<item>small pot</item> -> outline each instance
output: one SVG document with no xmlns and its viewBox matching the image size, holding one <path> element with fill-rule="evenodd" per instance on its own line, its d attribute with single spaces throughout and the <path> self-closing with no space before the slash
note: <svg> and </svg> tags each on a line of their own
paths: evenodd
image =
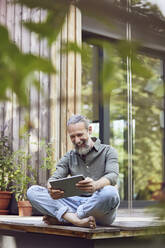
<svg viewBox="0 0 165 248">
<path fill-rule="evenodd" d="M 13 193 L 6 191 L 0 191 L 0 215 L 7 215 L 9 211 L 8 212 L 8 208 L 11 198 L 11 194 Z"/>
<path fill-rule="evenodd" d="M 32 214 L 32 207 L 29 201 L 18 201 L 18 206 L 19 216 L 31 216 Z"/>
</svg>

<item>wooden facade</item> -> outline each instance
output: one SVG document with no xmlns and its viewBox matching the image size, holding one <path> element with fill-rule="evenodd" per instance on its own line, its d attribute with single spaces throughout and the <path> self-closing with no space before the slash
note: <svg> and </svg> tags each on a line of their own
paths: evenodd
<svg viewBox="0 0 165 248">
<path fill-rule="evenodd" d="M 43 152 L 40 146 L 40 142 L 43 138 L 48 142 L 52 142 L 55 149 L 55 160 L 58 160 L 71 146 L 70 142 L 67 135 L 66 122 L 70 115 L 74 113 L 80 112 L 80 102 L 81 98 L 80 94 L 81 88 L 81 59 L 79 55 L 72 53 L 64 54 L 59 51 L 62 46 L 62 41 L 77 41 L 81 46 L 81 15 L 79 10 L 72 6 L 71 5 L 70 13 L 66 18 L 66 22 L 60 34 L 56 43 L 49 49 L 45 41 L 39 41 L 34 33 L 31 33 L 24 28 L 21 22 L 32 18 L 35 21 L 40 21 L 45 17 L 46 13 L 42 10 L 30 10 L 23 6 L 13 5 L 7 0 L 0 0 L 0 23 L 8 27 L 12 40 L 19 46 L 22 51 L 27 52 L 35 53 L 41 56 L 45 56 L 51 58 L 58 72 L 57 74 L 49 76 L 42 73 L 41 72 L 36 75 L 40 82 L 41 92 L 39 92 L 31 86 L 27 90 L 29 95 L 30 105 L 28 110 L 21 107 L 17 104 L 15 96 L 12 94 L 12 102 L 0 102 L 0 130 L 2 131 L 10 138 L 12 147 L 14 151 L 20 148 L 28 149 L 32 157 L 32 163 L 38 174 L 38 182 L 41 184 L 45 184 L 47 177 L 47 172 L 42 170 L 39 166 Z M 29 131 L 29 141 L 28 145 L 23 144 L 20 135 L 20 131 L 25 123 L 25 119 L 34 126 Z"/>
</svg>

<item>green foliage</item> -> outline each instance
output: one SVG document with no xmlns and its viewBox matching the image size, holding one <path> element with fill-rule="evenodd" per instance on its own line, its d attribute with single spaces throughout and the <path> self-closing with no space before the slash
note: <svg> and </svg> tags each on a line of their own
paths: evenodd
<svg viewBox="0 0 165 248">
<path fill-rule="evenodd" d="M 153 76 L 152 69 L 147 66 L 143 63 L 142 63 L 140 59 L 137 55 L 139 51 L 140 45 L 139 43 L 134 41 L 129 41 L 123 40 L 118 42 L 116 48 L 118 52 L 118 54 L 125 62 L 129 56 L 129 59 L 131 59 L 131 69 L 133 76 L 138 76 L 147 80 L 148 79 L 149 79 Z"/>
<path fill-rule="evenodd" d="M 2 132 L 0 139 L 0 190 L 3 191 L 8 191 L 11 189 L 11 185 L 13 178 L 13 165 L 12 161 L 11 146 L 10 148 L 8 137 L 3 135 L 3 133 Z"/>
<path fill-rule="evenodd" d="M 18 151 L 12 152 L 9 142 L 8 137 L 2 134 L 0 138 L 0 190 L 4 191 L 9 190 L 15 194 L 16 200 L 26 200 L 27 198 L 26 193 L 28 188 L 32 185 L 37 183 L 37 173 L 35 168 L 31 164 L 32 154 L 28 152 L 28 144 L 30 135 L 27 132 L 22 135 L 22 141 L 24 145 L 24 148 L 20 148 Z M 40 147 L 43 155 L 41 159 L 39 169 L 40 169 L 52 172 L 55 170 L 55 161 L 53 160 L 53 156 L 54 150 L 52 144 L 47 142 L 43 139 L 40 143 Z"/>
<path fill-rule="evenodd" d="M 152 200 L 152 193 L 156 190 L 155 186 L 149 185 L 149 180 L 156 182 L 161 182 L 162 178 L 162 139 L 163 131 L 160 127 L 160 115 L 163 110 L 163 81 L 161 78 L 161 70 L 162 66 L 161 61 L 162 60 L 140 54 L 133 50 L 136 56 L 136 60 L 141 64 L 141 68 L 144 68 L 144 72 L 136 71 L 135 69 L 132 75 L 132 103 L 132 142 L 133 154 L 132 158 L 133 182 L 133 198 L 139 200 Z M 101 46 L 103 56 L 102 61 L 103 67 L 105 66 L 105 79 L 104 84 L 102 84 L 107 95 L 107 104 L 110 111 L 110 139 L 111 145 L 117 148 L 119 155 L 120 173 L 123 178 L 121 180 L 123 183 L 122 187 L 123 192 L 127 186 L 128 156 L 128 104 L 127 71 L 127 67 L 125 63 L 128 51 L 125 51 L 127 44 L 121 44 L 123 52 L 118 52 L 118 50 L 114 44 L 102 47 Z M 95 92 L 100 93 L 97 87 L 97 81 L 99 76 L 95 75 L 100 71 L 97 69 L 98 59 L 98 46 L 94 46 L 93 44 L 89 44 L 90 54 L 90 64 L 83 64 L 82 99 L 83 114 L 85 114 L 89 119 L 96 120 L 99 119 L 94 118 L 96 101 L 95 103 Z M 108 65 L 108 60 L 113 60 L 115 65 L 111 68 Z M 126 193 L 122 192 L 122 198 L 126 197 Z M 135 47 L 138 52 L 138 47 L 135 43 Z M 135 48 L 132 48 L 130 43 L 130 50 Z M 100 80 L 104 78 L 102 74 Z M 103 99 L 105 102 L 105 93 Z"/>
<path fill-rule="evenodd" d="M 0 28 L 1 39 L 0 48 L 0 100 L 11 100 L 7 90 L 9 89 L 15 93 L 20 104 L 28 105 L 27 88 L 30 83 L 32 83 L 39 89 L 39 82 L 37 82 L 34 73 L 37 71 L 43 71 L 47 73 L 55 72 L 50 61 L 35 55 L 22 53 L 18 47 L 10 39 L 6 28 L 1 25 Z M 43 0 L 36 0 L 32 1 L 24 0 L 17 0 L 13 2 L 26 6 L 31 9 L 41 9 L 45 10 L 47 14 L 45 19 L 41 22 L 41 21 L 36 22 L 31 20 L 23 23 L 26 28 L 31 32 L 35 32 L 38 36 L 39 39 L 47 39 L 50 46 L 57 38 L 63 26 L 65 19 L 69 12 L 71 1 L 64 0 L 56 1 L 51 0 L 47 1 Z M 102 45 L 104 46 L 106 55 L 101 81 L 103 85 L 105 96 L 108 100 L 110 92 L 116 87 L 117 82 L 116 77 L 117 73 L 116 62 L 114 56 L 116 52 L 124 59 L 129 55 L 132 59 L 132 72 L 140 75 L 149 77 L 150 73 L 148 69 L 144 68 L 138 60 L 136 56 L 137 46 L 134 42 L 123 41 L 114 46 L 110 45 L 104 41 Z M 91 1 L 87 9 L 85 5 L 87 3 L 82 1 L 73 3 L 76 5 L 88 15 L 93 16 L 98 15 L 95 17 L 109 25 L 110 25 L 110 19 L 108 22 L 105 16 L 103 18 L 103 13 L 96 10 L 100 7 L 99 3 L 97 3 L 94 9 Z M 79 53 L 83 59 L 88 57 L 86 52 L 75 43 L 69 42 L 63 45 L 65 52 L 71 52 Z M 97 45 L 103 42 L 97 40 Z M 110 55 L 111 59 L 108 59 Z"/>
<path fill-rule="evenodd" d="M 23 22 L 24 25 L 28 30 L 36 33 L 40 39 L 46 38 L 48 40 L 48 44 L 51 45 L 57 38 L 62 28 L 69 10 L 70 6 L 70 2 L 68 1 L 62 1 L 64 0 L 59 1 L 49 0 L 50 1 L 40 0 L 31 1 L 25 0 L 15 0 L 14 2 L 25 5 L 27 7 L 31 9 L 35 9 L 38 8 L 47 11 L 47 15 L 44 21 L 40 22 L 34 22 L 30 20 L 30 21 Z"/>
<path fill-rule="evenodd" d="M 28 104 L 28 98 L 26 94 L 29 83 L 33 83 L 39 89 L 39 84 L 36 80 L 34 74 L 35 71 L 43 71 L 47 73 L 55 72 L 55 70 L 49 61 L 43 58 L 30 54 L 24 54 L 19 49 L 10 39 L 6 28 L 1 25 L 0 30 L 1 41 L 0 46 L 0 100 L 11 100 L 9 94 L 7 94 L 7 90 L 9 89 L 14 92 L 17 96 L 19 103 L 26 105 Z M 75 4 L 85 14 L 96 18 L 105 23 L 108 27 L 111 26 L 111 14 L 107 16 L 108 6 L 104 1 L 104 7 L 102 7 L 102 3 L 94 1 L 89 1 L 87 9 L 87 1 L 80 1 L 58 0 L 51 0 L 47 1 L 43 0 L 16 0 L 12 2 L 28 7 L 31 9 L 42 9 L 46 11 L 47 15 L 45 19 L 41 22 L 26 21 L 22 24 L 32 32 L 38 34 L 39 39 L 47 39 L 50 46 L 57 38 L 63 26 L 65 19 L 69 12 L 70 4 Z M 122 41 L 115 47 L 122 58 L 126 58 L 128 56 L 132 56 L 132 72 L 136 74 L 150 76 L 149 70 L 141 66 L 141 64 L 136 57 L 137 48 L 135 42 L 130 42 Z M 114 88 L 117 82 L 115 78 L 116 68 L 115 63 L 117 62 L 113 58 L 113 53 L 112 48 L 105 44 L 105 50 L 107 50 L 107 58 L 111 55 L 112 60 L 106 59 L 103 71 L 103 81 L 107 88 L 107 91 L 105 88 L 105 95 Z M 157 16 L 161 17 L 154 5 L 145 4 L 141 1 L 132 1 L 132 7 L 133 11 L 138 12 L 142 11 L 143 15 L 152 14 L 156 12 Z M 109 8 L 113 9 L 115 15 L 123 14 L 124 16 L 129 14 L 125 12 L 125 6 L 118 1 L 117 3 L 109 4 Z M 67 52 L 70 51 L 79 52 L 83 56 L 83 52 L 80 47 L 78 47 L 76 43 L 66 43 L 67 48 Z"/>
<path fill-rule="evenodd" d="M 86 51 L 87 51 L 86 54 L 85 59 L 82 59 L 82 76 L 81 95 L 81 99 L 82 105 L 81 103 L 82 108 L 81 111 L 84 116 L 88 116 L 86 117 L 91 120 L 96 119 L 98 119 L 93 116 L 95 113 L 97 116 L 96 112 L 94 113 L 92 104 L 91 104 L 93 101 L 93 83 L 91 79 L 92 69 L 93 64 L 94 60 L 97 64 L 97 58 L 94 59 L 93 52 L 94 47 L 87 44 L 88 43 L 83 42 L 83 46 Z M 95 87 L 97 87 L 96 84 L 98 82 L 95 82 Z M 97 99 L 96 100 L 97 102 Z"/>
<path fill-rule="evenodd" d="M 50 45 L 56 40 L 58 35 L 61 30 L 65 20 L 66 15 L 68 11 L 68 6 L 61 6 L 55 9 L 56 10 L 50 11 L 48 12 L 47 17 L 45 21 L 41 23 L 36 23 L 31 21 L 29 22 L 27 21 L 23 23 L 25 27 L 29 29 L 31 31 L 37 33 L 40 39 L 45 38 L 47 38 Z M 57 14 L 54 14 L 55 13 Z"/>
<path fill-rule="evenodd" d="M 27 152 L 20 149 L 13 153 L 13 164 L 14 168 L 13 179 L 12 192 L 16 193 L 15 194 L 15 197 L 17 201 L 24 200 L 28 199 L 27 198 L 26 194 L 27 190 L 30 185 L 36 184 L 37 176 L 35 171 L 32 167 L 30 163 L 31 155 Z"/>
<path fill-rule="evenodd" d="M 114 97 L 114 105 L 111 110 L 112 118 L 127 120 L 127 111 L 123 109 L 126 92 L 126 84 L 124 84 L 125 71 L 127 70 L 127 62 L 128 58 L 131 59 L 131 71 L 136 82 L 136 86 L 133 90 L 134 96 L 134 101 L 135 105 L 133 109 L 134 115 L 139 116 L 136 123 L 137 136 L 136 147 L 136 153 L 134 158 L 138 164 L 139 153 L 141 156 L 139 161 L 143 161 L 144 158 L 141 152 L 141 144 L 145 145 L 146 152 L 150 151 L 152 155 L 152 164 L 156 164 L 154 157 L 154 151 L 151 147 L 151 143 L 155 150 L 160 149 L 160 144 L 156 145 L 155 138 L 161 132 L 155 131 L 155 135 L 150 135 L 153 126 L 147 127 L 153 121 L 155 124 L 155 115 L 156 117 L 156 124 L 157 126 L 159 110 L 155 107 L 152 107 L 145 116 L 143 111 L 145 104 L 141 101 L 145 101 L 149 98 L 155 101 L 155 92 L 154 87 L 157 80 L 152 73 L 147 63 L 143 63 L 143 59 L 136 55 L 140 45 L 135 42 L 121 41 L 114 44 L 101 40 L 92 40 L 91 43 L 99 47 L 103 47 L 104 53 L 104 64 L 100 78 L 100 85 L 103 89 L 104 96 L 104 100 L 109 101 L 109 97 Z M 16 45 L 10 41 L 8 33 L 4 27 L 0 26 L 1 27 L 0 31 L 2 39 L 0 46 L 0 64 L 1 68 L 0 73 L 1 82 L 0 95 L 1 99 L 8 99 L 7 89 L 12 89 L 17 95 L 21 103 L 23 103 L 25 98 L 27 104 L 26 91 L 28 83 L 32 80 L 37 85 L 35 78 L 33 73 L 38 70 L 43 70 L 46 72 L 53 72 L 53 67 L 45 61 L 41 63 L 40 58 L 32 55 L 22 54 Z M 38 23 L 30 21 L 24 23 L 25 27 L 31 31 L 37 33 L 40 39 L 45 38 L 47 39 L 49 44 L 55 41 L 64 23 L 65 17 L 68 13 L 69 9 L 69 5 L 73 1 L 55 0 L 57 1 L 51 0 L 47 1 L 43 0 L 17 0 L 16 2 L 24 5 L 31 9 L 40 8 L 46 10 L 47 14 L 45 19 L 42 23 Z M 110 26 L 110 20 L 111 16 L 108 12 L 109 10 L 104 11 L 101 7 L 102 3 L 98 1 L 89 1 L 89 4 L 85 1 L 75 1 L 75 4 L 86 14 L 100 20 Z M 87 57 L 91 58 L 91 54 L 87 52 L 86 53 L 75 43 L 70 42 L 63 45 L 63 52 L 77 52 L 86 59 Z M 137 0 L 133 2 L 133 10 L 146 15 L 152 15 L 156 8 L 141 8 L 141 13 L 139 7 L 142 2 Z M 157 89 L 156 94 L 157 97 L 161 96 L 161 82 Z M 86 100 L 88 102 L 88 97 L 91 92 L 87 91 L 88 87 L 84 87 L 85 94 L 87 95 Z M 145 159 L 147 171 L 150 168 L 147 159 Z M 90 66 L 87 61 L 86 68 Z M 145 139 L 146 135 L 151 138 Z M 119 14 L 125 12 L 115 12 Z M 153 114 L 154 118 L 150 118 Z M 144 177 L 143 173 L 140 177 Z M 159 172 L 159 167 L 156 171 Z M 134 173 L 137 173 L 136 168 Z M 144 124 L 144 117 L 146 122 Z M 139 178 L 139 184 L 141 183 Z M 155 105 L 157 104 L 157 99 Z"/>
<path fill-rule="evenodd" d="M 36 71 L 41 71 L 45 72 L 50 73 L 55 71 L 51 63 L 48 59 L 44 58 L 31 54 L 24 54 L 17 46 L 14 42 L 10 40 L 9 34 L 7 30 L 4 26 L 0 25 L 1 42 L 0 43 L 0 100 L 11 100 L 8 93 L 9 89 L 16 94 L 18 102 L 22 105 L 28 105 L 27 88 L 30 84 L 32 84 L 39 89 L 39 82 L 36 81 L 35 74 Z"/>
<path fill-rule="evenodd" d="M 67 43 L 63 43 L 63 48 L 61 49 L 62 53 L 68 53 L 73 52 L 81 55 L 82 63 L 85 64 L 89 64 L 90 62 L 90 50 L 89 46 L 85 45 L 87 44 L 83 42 L 82 46 L 81 47 L 75 42 L 70 42 L 68 41 Z"/>
<path fill-rule="evenodd" d="M 52 143 L 45 143 L 47 142 L 43 139 L 40 143 L 39 145 L 42 150 L 43 150 L 45 154 L 41 159 L 41 164 L 40 168 L 45 169 L 43 170 L 48 170 L 52 173 L 54 172 L 55 168 L 55 160 L 53 159 L 53 155 L 55 151 L 54 150 Z"/>
<path fill-rule="evenodd" d="M 20 149 L 15 152 L 14 151 L 12 155 L 13 167 L 13 174 L 12 179 L 13 177 L 12 186 L 12 190 L 15 194 L 16 200 L 26 200 L 27 198 L 26 194 L 27 190 L 31 185 L 36 184 L 37 184 L 37 180 L 38 176 L 36 171 L 31 164 L 32 158 L 32 154 L 27 151 L 29 150 Z M 42 155 L 39 167 L 40 170 L 49 171 L 53 172 L 55 169 L 55 162 L 53 158 L 54 149 L 51 143 L 47 143 L 44 139 L 39 143 L 40 151 L 41 153 L 41 150 L 43 155 Z M 22 136 L 22 140 L 24 144 L 24 147 L 28 147 L 30 134 L 29 135 L 26 131 Z M 38 144 L 34 142 L 30 143 L 33 145 L 37 145 L 38 147 Z"/>
<path fill-rule="evenodd" d="M 120 41 L 116 43 L 111 43 L 108 41 L 103 40 L 105 39 L 89 39 L 86 41 L 93 45 L 102 49 L 103 53 L 103 58 L 102 65 L 99 82 L 100 86 L 103 90 L 104 100 L 105 102 L 109 102 L 109 97 L 113 94 L 114 90 L 121 87 L 121 79 L 122 81 L 121 73 L 120 73 L 122 68 L 123 71 L 127 71 L 127 62 L 129 58 L 131 62 L 131 66 L 130 68 L 132 76 L 140 77 L 143 79 L 148 80 L 153 76 L 152 69 L 141 61 L 139 57 L 137 55 L 140 45 L 136 42 L 131 42 L 123 40 Z M 91 60 L 88 64 L 92 62 Z M 88 65 L 88 69 L 90 69 L 89 67 Z M 86 50 L 87 52 L 87 47 Z"/>
<path fill-rule="evenodd" d="M 21 136 L 23 144 L 24 144 L 24 148 L 21 148 L 16 151 L 12 153 L 13 169 L 13 176 L 12 187 L 12 191 L 15 195 L 16 200 L 19 201 L 26 200 L 27 198 L 26 194 L 27 190 L 30 185 L 36 184 L 37 180 L 37 175 L 35 170 L 32 166 L 31 164 L 31 160 L 32 156 L 31 155 L 28 151 L 27 148 L 28 148 L 29 134 L 26 132 Z"/>
</svg>

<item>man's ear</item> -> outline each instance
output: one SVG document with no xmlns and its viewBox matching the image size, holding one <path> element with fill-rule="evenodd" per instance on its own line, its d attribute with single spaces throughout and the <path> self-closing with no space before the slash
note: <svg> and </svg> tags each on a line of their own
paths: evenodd
<svg viewBox="0 0 165 248">
<path fill-rule="evenodd" d="M 91 136 L 92 133 L 92 128 L 91 124 L 88 128 L 88 131 Z"/>
</svg>

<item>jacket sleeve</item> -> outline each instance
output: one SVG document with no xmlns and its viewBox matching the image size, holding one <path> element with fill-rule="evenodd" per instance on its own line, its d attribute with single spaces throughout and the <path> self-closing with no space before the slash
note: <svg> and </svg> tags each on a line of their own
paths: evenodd
<svg viewBox="0 0 165 248">
<path fill-rule="evenodd" d="M 57 163 L 55 172 L 54 173 L 48 180 L 48 182 L 54 179 L 57 179 L 67 177 L 69 173 L 69 164 L 70 154 L 69 152 L 67 153 L 62 157 L 58 163 Z"/>
<path fill-rule="evenodd" d="M 105 170 L 105 174 L 104 177 L 105 177 L 109 180 L 111 185 L 116 185 L 117 183 L 117 181 L 119 173 L 118 156 L 117 152 L 114 148 L 110 147 L 109 148 L 106 154 Z"/>
</svg>

